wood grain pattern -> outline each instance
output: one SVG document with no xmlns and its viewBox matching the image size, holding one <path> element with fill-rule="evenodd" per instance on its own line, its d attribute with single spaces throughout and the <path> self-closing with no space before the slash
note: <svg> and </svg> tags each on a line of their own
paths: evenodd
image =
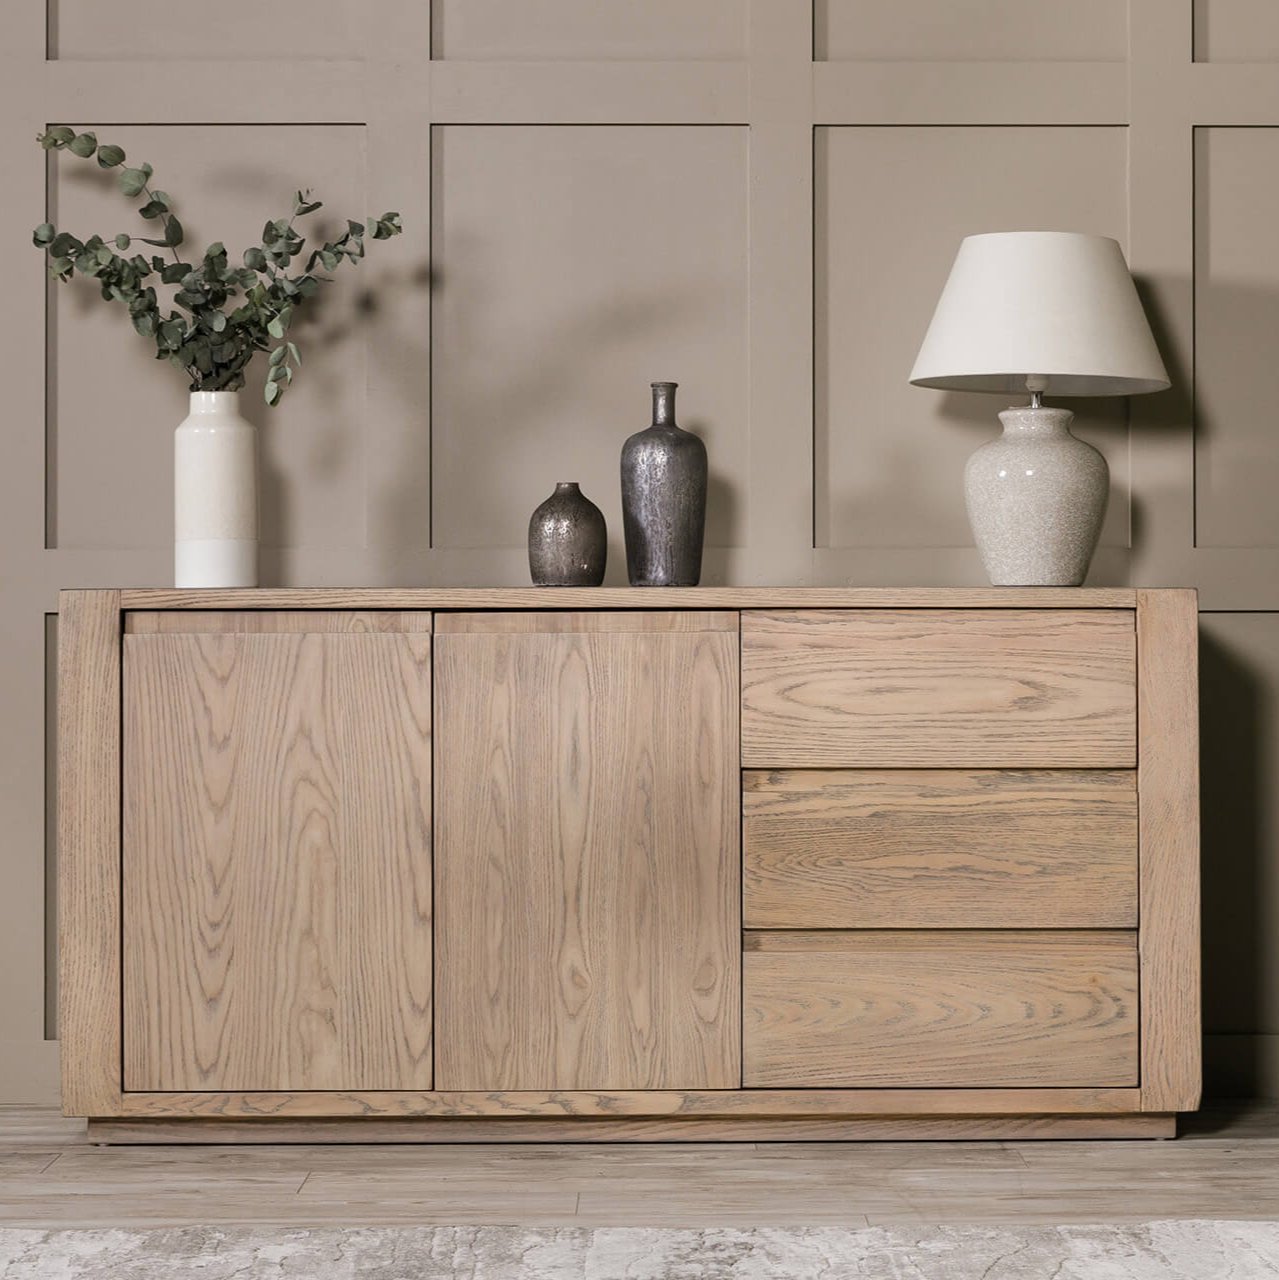
<svg viewBox="0 0 1279 1280">
<path fill-rule="evenodd" d="M 257 634 L 292 633 L 310 634 L 336 632 L 341 633 L 432 632 L 432 615 L 426 611 L 358 610 L 317 610 L 288 611 L 252 609 L 233 611 L 205 609 L 201 610 L 132 611 L 124 614 L 125 632 L 131 634 L 213 633 Z"/>
<path fill-rule="evenodd" d="M 127 1088 L 160 1090 L 426 1088 L 431 1086 L 431 638 L 425 634 L 156 634 L 125 637 L 124 873 L 125 1079 Z"/>
<path fill-rule="evenodd" d="M 117 591 L 64 591 L 59 596 L 58 635 L 58 799 L 59 1010 L 62 1104 L 67 1115 L 113 1114 L 121 1094 L 120 953 L 120 606 Z"/>
<path fill-rule="evenodd" d="M 1135 764 L 1135 638 L 1132 612 L 1117 610 L 886 610 L 751 611 L 742 614 L 742 763 L 749 768 L 846 767 L 1058 767 L 1125 768 Z"/>
<path fill-rule="evenodd" d="M 744 960 L 744 1083 L 747 1087 L 852 1086 L 870 1087 L 1129 1086 L 1138 1081 L 1137 963 L 1135 934 L 1115 932 L 986 932 L 966 931 L 838 933 L 747 933 Z"/>
<path fill-rule="evenodd" d="M 1151 1111 L 1191 1110 L 1198 1106 L 1202 1090 L 1200 967 L 1198 700 L 1198 617 L 1195 591 L 1139 591 L 1137 611 L 1139 702 L 1142 729 L 1138 764 L 1141 864 L 1142 1108 Z"/>
<path fill-rule="evenodd" d="M 318 609 L 476 610 L 497 609 L 672 609 L 907 608 L 1052 609 L 1135 608 L 1137 594 L 1133 588 L 805 587 L 732 587 L 684 588 L 532 588 L 318 588 L 312 587 L 229 589 L 124 588 L 121 592 L 122 608 L 145 610 L 219 609 L 236 610 L 271 609 L 293 610 Z"/>
<path fill-rule="evenodd" d="M 723 1088 L 739 1084 L 739 788 L 736 637 L 728 631 L 575 633 L 521 631 L 510 634 L 441 634 L 436 641 L 436 726 L 441 768 L 437 791 L 437 1081 L 443 1089 Z"/>
<path fill-rule="evenodd" d="M 1137 924 L 1137 813 L 1135 775 L 1132 771 L 811 770 L 744 773 L 744 925 L 748 928 L 1135 928 Z"/>
<path fill-rule="evenodd" d="M 763 1089 L 699 1090 L 424 1092 L 263 1093 L 127 1093 L 119 1114 L 139 1118 L 179 1118 L 183 1115 L 233 1119 L 325 1117 L 548 1118 L 785 1118 L 923 1114 L 970 1115 L 1125 1113 L 1138 1109 L 1140 1094 L 1136 1088 L 874 1089 Z"/>
<path fill-rule="evenodd" d="M 1097 1115 L 944 1116 L 940 1115 L 839 1117 L 820 1119 L 481 1119 L 400 1119 L 219 1120 L 197 1119 L 151 1120 L 91 1119 L 86 1131 L 89 1142 L 109 1144 L 477 1143 L 686 1142 L 994 1141 L 998 1140 L 1168 1138 L 1176 1135 L 1176 1116 L 1147 1113 Z"/>
<path fill-rule="evenodd" d="M 737 632 L 739 625 L 738 615 L 732 612 L 687 610 L 654 612 L 597 610 L 584 612 L 563 610 L 554 612 L 441 612 L 436 615 L 436 631 L 441 634 L 497 634 L 583 632 L 625 633 L 632 632 L 688 632 L 711 631 Z"/>
</svg>

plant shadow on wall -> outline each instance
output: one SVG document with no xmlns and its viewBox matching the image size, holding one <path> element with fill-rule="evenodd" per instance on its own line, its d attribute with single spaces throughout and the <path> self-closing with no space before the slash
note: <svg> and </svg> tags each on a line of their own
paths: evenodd
<svg viewBox="0 0 1279 1280">
<path fill-rule="evenodd" d="M 434 544 L 448 550 L 508 551 L 518 558 L 520 583 L 527 582 L 525 538 L 529 515 L 559 481 L 580 481 L 584 493 L 605 513 L 609 536 L 605 585 L 627 584 L 620 501 L 619 460 L 624 440 L 650 422 L 650 381 L 663 378 L 684 382 L 696 402 L 703 387 L 682 342 L 668 335 L 687 332 L 691 322 L 720 314 L 719 281 L 690 278 L 673 287 L 590 298 L 571 308 L 557 303 L 537 328 L 507 323 L 503 310 L 508 289 L 479 238 L 454 232 L 446 239 L 437 233 L 435 251 L 448 265 L 432 278 L 434 468 Z M 707 445 L 710 466 L 704 580 L 724 579 L 724 549 L 737 544 L 742 515 L 734 484 L 722 466 L 729 449 L 726 432 L 695 411 L 681 425 L 700 436 Z M 389 540 L 421 540 L 420 509 L 397 512 L 383 508 Z"/>
</svg>

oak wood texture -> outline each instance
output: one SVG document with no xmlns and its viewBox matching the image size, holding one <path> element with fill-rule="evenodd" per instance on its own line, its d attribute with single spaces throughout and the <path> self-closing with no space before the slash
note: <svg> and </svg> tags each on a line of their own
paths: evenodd
<svg viewBox="0 0 1279 1280">
<path fill-rule="evenodd" d="M 426 1088 L 431 1087 L 431 641 L 429 634 L 279 630 L 267 635 L 234 628 L 223 634 L 132 634 L 124 639 L 124 1065 L 126 1087 L 134 1090 Z"/>
<path fill-rule="evenodd" d="M 745 611 L 742 616 L 742 757 L 745 768 L 851 767 L 1057 767 L 1124 768 L 1135 765 L 1135 631 L 1131 610 L 828 610 Z"/>
<path fill-rule="evenodd" d="M 780 770 L 744 773 L 743 852 L 744 927 L 753 929 L 962 928 L 1135 928 L 1137 924 L 1137 785 L 1133 771 Z"/>
<path fill-rule="evenodd" d="M 121 1090 L 120 971 L 120 660 L 121 628 L 118 591 L 64 591 L 59 596 L 58 655 L 58 925 L 62 1104 L 67 1115 L 112 1114 L 118 1108 Z"/>
<path fill-rule="evenodd" d="M 440 634 L 490 634 L 603 632 L 607 633 L 709 631 L 738 632 L 739 626 L 738 613 L 685 610 L 656 612 L 632 610 L 618 612 L 596 611 L 519 612 L 503 611 L 457 613 L 441 612 L 436 615 L 436 631 Z"/>
<path fill-rule="evenodd" d="M 86 1130 L 89 1142 L 112 1144 L 494 1143 L 701 1142 L 996 1141 L 1000 1140 L 1170 1138 L 1176 1135 L 1176 1116 L 1151 1113 L 1118 1113 L 1099 1115 L 944 1116 L 940 1115 L 832 1117 L 800 1119 L 767 1118 L 631 1119 L 581 1118 L 568 1119 L 404 1118 L 261 1120 L 168 1119 L 164 1120 L 90 1119 Z"/>
<path fill-rule="evenodd" d="M 929 1087 L 1130 1086 L 1138 1083 L 1137 963 L 1136 934 L 1124 932 L 880 931 L 857 933 L 746 933 L 743 963 L 744 1011 L 743 1083 L 747 1087 Z"/>
<path fill-rule="evenodd" d="M 226 1093 L 126 1093 L 119 1109 L 120 1116 L 149 1119 L 191 1116 L 233 1119 L 278 1119 L 317 1116 L 357 1118 L 362 1116 L 460 1118 L 786 1118 L 920 1114 L 971 1115 L 1126 1113 L 1139 1109 L 1140 1093 L 1136 1088 L 892 1089 L 769 1088 L 702 1091 L 687 1090 L 462 1092 Z"/>
<path fill-rule="evenodd" d="M 726 629 L 692 632 L 676 629 L 566 633 L 548 616 L 545 630 L 530 630 L 527 617 L 511 632 L 443 632 L 436 639 L 436 741 L 440 761 L 436 797 L 437 1085 L 448 1090 L 730 1088 L 740 1084 L 738 638 Z"/>
<path fill-rule="evenodd" d="M 124 631 L 129 634 L 207 633 L 220 634 L 261 633 L 300 633 L 304 634 L 341 633 L 432 632 L 432 614 L 428 611 L 366 610 L 242 610 L 237 612 L 206 609 L 202 610 L 131 611 L 124 614 Z"/>
<path fill-rule="evenodd" d="M 814 608 L 1061 609 L 1072 611 L 1097 608 L 1134 609 L 1137 591 L 1123 587 L 1095 588 L 864 587 L 729 586 L 686 588 L 596 588 L 508 587 L 355 588 L 305 587 L 229 589 L 122 588 L 121 607 L 130 610 L 312 610 L 464 610 L 568 609 L 580 611 L 611 609 L 717 610 Z"/>
<path fill-rule="evenodd" d="M 1195 591 L 1139 591 L 1137 613 L 1140 738 L 1137 785 L 1140 797 L 1141 897 L 1140 967 L 1142 992 L 1142 1109 L 1152 1111 L 1191 1110 L 1198 1106 L 1202 1088 L 1199 911 L 1198 612 Z"/>
</svg>

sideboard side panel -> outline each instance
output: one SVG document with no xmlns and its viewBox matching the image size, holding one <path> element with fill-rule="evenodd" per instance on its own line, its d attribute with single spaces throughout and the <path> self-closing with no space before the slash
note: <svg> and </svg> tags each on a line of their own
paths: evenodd
<svg viewBox="0 0 1279 1280">
<path fill-rule="evenodd" d="M 63 591 L 59 597 L 58 764 L 59 1025 L 63 1110 L 66 1115 L 110 1116 L 119 1114 L 121 1098 L 120 775 L 120 596 L 118 591 Z"/>
<path fill-rule="evenodd" d="M 1142 1110 L 1154 1112 L 1193 1110 L 1199 1105 L 1202 1086 L 1200 943 L 1197 594 L 1192 590 L 1143 590 L 1138 593 L 1137 618 L 1140 739 L 1138 766 Z"/>
</svg>

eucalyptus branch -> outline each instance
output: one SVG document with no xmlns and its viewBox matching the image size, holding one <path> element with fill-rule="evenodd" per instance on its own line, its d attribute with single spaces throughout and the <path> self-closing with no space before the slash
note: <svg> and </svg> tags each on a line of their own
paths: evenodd
<svg viewBox="0 0 1279 1280">
<path fill-rule="evenodd" d="M 120 169 L 116 181 L 127 198 L 146 197 L 138 212 L 144 219 L 159 221 L 162 238 L 139 237 L 140 243 L 170 251 L 172 263 L 157 255 L 122 256 L 133 246 L 130 236 L 120 232 L 109 245 L 96 235 L 84 241 L 45 222 L 35 229 L 32 241 L 47 253 L 50 276 L 63 283 L 76 274 L 95 279 L 105 299 L 125 304 L 136 332 L 154 340 L 157 357 L 187 371 L 191 390 L 237 390 L 245 384 L 244 370 L 258 351 L 270 351 L 264 395 L 269 406 L 278 403 L 301 363 L 297 346 L 286 338 L 297 308 L 328 279 L 313 273 L 317 262 L 330 272 L 344 259 L 357 263 L 364 255 L 364 235 L 381 240 L 402 233 L 399 214 L 391 212 L 363 223 L 349 221 L 344 235 L 311 252 L 304 274 L 289 276 L 289 265 L 304 252 L 306 242 L 294 226 L 297 220 L 323 207 L 306 192 L 296 191 L 291 216 L 266 222 L 260 244 L 243 251 L 242 266 L 233 266 L 221 241 L 208 245 L 197 264 L 183 261 L 177 250 L 186 236 L 167 193 L 151 187 L 152 166 L 125 167 L 125 150 L 64 126 L 55 126 L 37 138 L 46 151 L 65 151 L 86 160 L 95 156 L 101 169 Z M 158 275 L 160 286 L 173 289 L 165 315 L 151 278 Z"/>
</svg>

